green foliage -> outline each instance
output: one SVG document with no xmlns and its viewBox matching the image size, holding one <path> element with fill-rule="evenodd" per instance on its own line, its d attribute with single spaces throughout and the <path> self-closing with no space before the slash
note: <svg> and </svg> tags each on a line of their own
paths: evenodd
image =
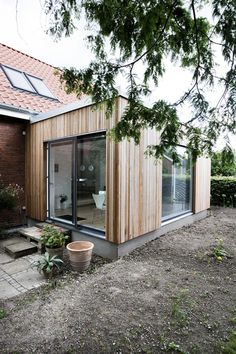
<svg viewBox="0 0 236 354">
<path fill-rule="evenodd" d="M 211 203 L 212 205 L 225 206 L 236 207 L 236 178 L 234 177 L 212 177 L 211 180 Z"/>
<path fill-rule="evenodd" d="M 37 268 L 37 269 L 41 274 L 41 272 L 45 273 L 49 275 L 53 275 L 53 272 L 57 269 L 59 270 L 62 266 L 64 263 L 60 258 L 54 255 L 55 256 L 50 256 L 48 252 L 46 252 L 41 258 L 41 259 L 34 263 L 33 266 Z"/>
<path fill-rule="evenodd" d="M 186 298 L 188 293 L 188 289 L 184 289 L 180 291 L 178 295 L 174 297 L 174 301 L 172 302 L 171 311 L 172 316 L 177 322 L 179 326 L 184 327 L 188 324 L 188 322 L 189 318 L 187 309 L 185 308 L 186 306 Z"/>
<path fill-rule="evenodd" d="M 51 225 L 45 225 L 41 234 L 40 240 L 42 244 L 43 245 L 49 248 L 55 248 L 62 247 L 67 239 L 69 238 L 68 236 L 64 235 L 62 231 L 60 231 L 60 229 Z"/>
<path fill-rule="evenodd" d="M 212 253 L 212 255 L 216 260 L 221 261 L 225 258 L 231 257 L 228 251 L 225 248 L 223 244 L 223 240 L 222 239 L 218 239 L 217 241 L 217 245 L 213 248 Z"/>
<path fill-rule="evenodd" d="M 236 176 L 236 155 L 228 146 L 221 151 L 219 152 L 214 152 L 211 157 L 211 175 L 214 176 Z"/>
<path fill-rule="evenodd" d="M 226 344 L 223 345 L 222 349 L 222 353 L 225 354 L 235 354 L 236 352 L 236 332 L 233 332 L 230 336 Z"/>
<path fill-rule="evenodd" d="M 7 315 L 7 313 L 5 309 L 4 308 L 0 308 L 0 319 L 2 319 L 6 317 Z"/>
<path fill-rule="evenodd" d="M 135 143 L 139 143 L 142 129 L 152 127 L 161 133 L 159 145 L 148 146 L 148 153 L 159 158 L 169 146 L 174 163 L 178 160 L 176 146 L 187 136 L 188 149 L 191 150 L 193 159 L 205 152 L 210 153 L 219 134 L 236 133 L 236 66 L 235 62 L 236 48 L 236 0 L 195 0 L 189 1 L 173 0 L 159 1 L 129 0 L 125 1 L 115 0 L 59 0 L 45 0 L 45 9 L 50 19 L 49 32 L 58 39 L 64 35 L 69 36 L 75 28 L 81 13 L 85 16 L 90 32 L 87 38 L 88 43 L 97 58 L 84 69 L 65 69 L 61 78 L 66 84 L 66 91 L 76 93 L 79 97 L 83 94 L 91 95 L 95 103 L 106 101 L 107 117 L 111 114 L 115 106 L 115 99 L 117 95 L 116 82 L 117 76 L 121 73 L 126 76 L 128 84 L 127 88 L 129 103 L 124 112 L 122 118 L 110 133 L 117 142 L 125 138 L 134 139 Z M 167 59 L 182 68 L 187 69 L 192 73 L 192 82 L 186 92 L 174 102 L 168 102 L 157 98 L 152 107 L 148 108 L 143 105 L 144 99 L 151 91 L 153 84 L 157 87 L 161 78 L 164 74 Z M 177 113 L 177 107 L 186 102 L 192 106 L 192 114 L 187 121 L 181 120 Z M 211 105 L 206 97 L 213 86 L 220 88 L 221 94 L 215 105 Z M 225 75 L 219 70 L 215 55 L 220 50 L 226 65 Z M 201 8 L 208 6 L 214 20 L 210 22 L 201 13 Z M 141 62 L 143 66 L 143 75 L 137 67 Z"/>
<path fill-rule="evenodd" d="M 5 185 L 0 179 L 0 211 L 6 209 L 11 210 L 18 206 L 19 205 L 20 199 L 21 194 L 23 193 L 23 189 L 17 184 L 11 184 Z"/>
</svg>

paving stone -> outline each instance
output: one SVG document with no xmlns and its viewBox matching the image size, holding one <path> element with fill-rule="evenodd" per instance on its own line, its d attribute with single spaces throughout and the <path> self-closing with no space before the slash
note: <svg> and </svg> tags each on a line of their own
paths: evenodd
<svg viewBox="0 0 236 354">
<path fill-rule="evenodd" d="M 8 276 L 14 274 L 18 273 L 22 271 L 28 270 L 30 266 L 30 263 L 24 259 L 18 259 L 13 262 L 2 265 L 0 265 L 0 267 L 3 271 L 7 273 Z"/>
<path fill-rule="evenodd" d="M 23 235 L 30 238 L 35 240 L 38 241 L 40 240 L 40 238 L 42 231 L 40 228 L 33 226 L 34 227 L 29 227 L 20 229 L 19 232 Z"/>
<path fill-rule="evenodd" d="M 0 248 L 6 249 L 5 248 L 5 247 L 11 245 L 20 241 L 22 241 L 21 237 L 11 237 L 6 239 L 0 240 Z"/>
<path fill-rule="evenodd" d="M 33 288 L 37 287 L 44 283 L 45 283 L 45 278 L 35 270 L 31 269 L 29 269 L 29 270 L 12 275 L 13 280 L 14 279 L 21 285 L 25 288 L 29 290 Z"/>
<path fill-rule="evenodd" d="M 0 282 L 0 299 L 5 299 L 10 298 L 19 294 L 21 293 L 10 284 L 7 281 L 3 280 L 1 281 Z"/>
<path fill-rule="evenodd" d="M 3 264 L 11 262 L 14 260 L 11 256 L 5 253 L 0 253 L 0 265 Z"/>
<path fill-rule="evenodd" d="M 14 258 L 22 257 L 23 256 L 33 253 L 37 251 L 37 246 L 25 241 L 19 241 L 19 242 L 9 245 L 5 247 L 6 252 L 10 253 Z"/>
</svg>

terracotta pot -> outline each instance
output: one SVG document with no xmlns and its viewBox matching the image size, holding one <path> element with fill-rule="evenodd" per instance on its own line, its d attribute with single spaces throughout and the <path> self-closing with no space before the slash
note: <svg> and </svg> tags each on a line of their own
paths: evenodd
<svg viewBox="0 0 236 354">
<path fill-rule="evenodd" d="M 82 272 L 86 270 L 89 266 L 91 261 L 92 253 L 92 252 L 94 245 L 92 242 L 86 241 L 76 241 L 69 243 L 66 247 L 68 251 L 70 263 L 74 271 Z"/>
<path fill-rule="evenodd" d="M 57 256 L 58 258 L 63 259 L 63 256 L 64 246 L 57 248 L 51 248 L 45 247 L 47 252 L 48 252 L 51 257 L 53 256 Z"/>
</svg>

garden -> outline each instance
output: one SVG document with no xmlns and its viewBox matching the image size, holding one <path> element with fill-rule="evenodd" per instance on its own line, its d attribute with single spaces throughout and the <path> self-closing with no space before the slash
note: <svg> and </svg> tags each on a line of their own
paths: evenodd
<svg viewBox="0 0 236 354">
<path fill-rule="evenodd" d="M 0 303 L 1 313 L 1 333 L 0 346 L 3 353 L 140 353 L 235 353 L 236 310 L 235 305 L 236 227 L 235 208 L 215 208 L 207 218 L 175 231 L 147 244 L 115 262 L 92 263 L 92 267 L 80 274 L 72 271 L 64 273 L 53 281 L 49 280 L 45 286 L 14 298 Z"/>
</svg>

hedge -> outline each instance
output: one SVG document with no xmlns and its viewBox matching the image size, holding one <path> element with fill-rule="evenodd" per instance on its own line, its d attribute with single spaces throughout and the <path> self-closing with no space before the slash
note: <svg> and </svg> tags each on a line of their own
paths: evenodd
<svg viewBox="0 0 236 354">
<path fill-rule="evenodd" d="M 219 176 L 221 177 L 211 177 L 211 204 L 214 205 L 223 206 L 236 207 L 236 177 L 223 177 Z"/>
</svg>

